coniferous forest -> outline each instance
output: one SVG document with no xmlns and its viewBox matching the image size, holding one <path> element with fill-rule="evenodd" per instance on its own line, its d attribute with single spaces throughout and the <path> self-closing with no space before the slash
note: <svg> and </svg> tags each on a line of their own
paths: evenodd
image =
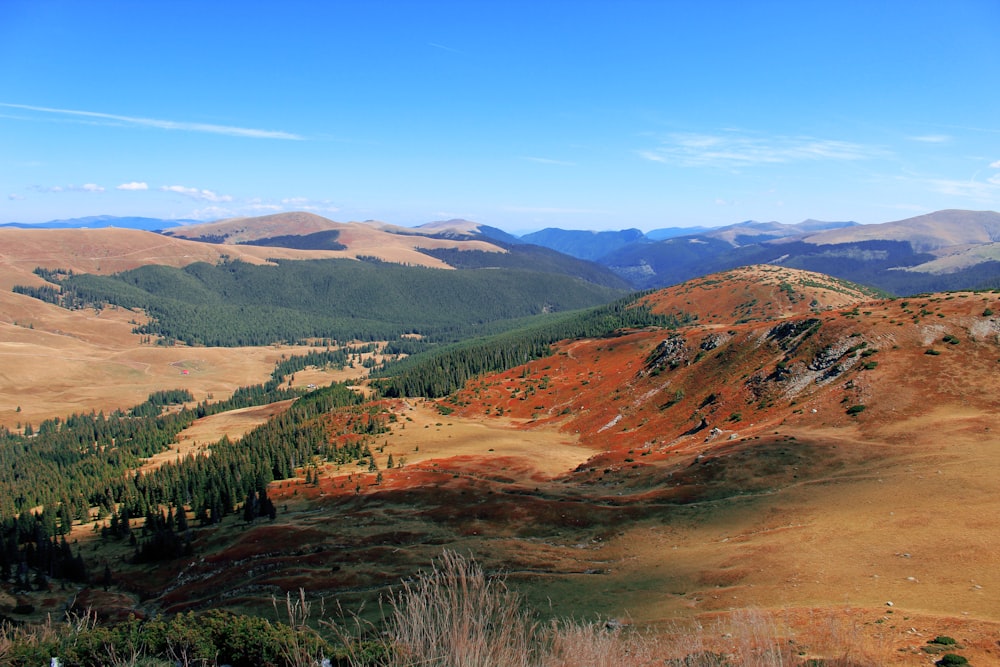
<svg viewBox="0 0 1000 667">
<path fill-rule="evenodd" d="M 596 284 L 570 276 L 517 269 L 470 269 L 451 271 L 355 260 L 319 260 L 311 261 L 279 261 L 273 266 L 260 266 L 232 260 L 215 265 L 196 263 L 181 269 L 151 265 L 110 276 L 84 274 L 66 275 L 47 271 L 43 277 L 59 286 L 17 287 L 17 291 L 70 308 L 117 306 L 145 311 L 153 321 L 137 326 L 136 332 L 167 343 L 177 341 L 192 345 L 247 346 L 318 339 L 355 340 L 394 340 L 405 334 L 418 334 L 429 340 L 452 341 L 489 332 L 491 325 L 543 313 L 568 311 L 603 304 L 623 294 L 623 290 Z"/>
</svg>

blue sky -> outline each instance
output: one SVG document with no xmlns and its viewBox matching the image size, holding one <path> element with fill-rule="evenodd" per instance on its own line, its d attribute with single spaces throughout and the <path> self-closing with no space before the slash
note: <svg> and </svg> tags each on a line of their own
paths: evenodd
<svg viewBox="0 0 1000 667">
<path fill-rule="evenodd" d="M 790 2 L 384 1 L 271 2 L 3 0 L 0 4 L 0 221 L 32 222 L 100 214 L 207 219 L 305 209 L 341 221 L 375 219 L 408 226 L 458 216 L 519 233 L 551 226 L 573 229 L 608 229 L 729 224 L 749 219 L 794 223 L 809 218 L 878 223 L 947 208 L 1000 210 L 1000 1 Z"/>
</svg>

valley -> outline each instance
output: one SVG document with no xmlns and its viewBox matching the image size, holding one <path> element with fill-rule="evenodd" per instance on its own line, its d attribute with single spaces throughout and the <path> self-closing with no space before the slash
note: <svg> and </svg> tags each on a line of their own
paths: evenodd
<svg viewBox="0 0 1000 667">
<path fill-rule="evenodd" d="M 460 388 L 433 395 L 390 395 L 381 357 L 367 351 L 350 367 L 305 368 L 275 379 L 280 386 L 304 392 L 339 381 L 365 387 L 366 402 L 332 408 L 302 423 L 323 436 L 324 448 L 265 485 L 277 516 L 244 518 L 238 505 L 216 522 L 199 522 L 197 506 L 174 506 L 172 495 L 156 511 L 184 512 L 190 534 L 190 554 L 140 563 L 128 539 L 100 537 L 110 518 L 74 520 L 68 539 L 94 574 L 109 566 L 112 586 L 62 582 L 59 592 L 21 589 L 7 581 L 0 611 L 5 617 L 39 621 L 65 609 L 68 597 L 110 619 L 219 609 L 275 619 L 274 599 L 299 591 L 377 623 L 379 600 L 449 550 L 471 555 L 490 573 L 504 575 L 540 618 L 611 619 L 665 637 L 700 624 L 711 647 L 725 650 L 729 623 L 746 613 L 761 614 L 775 635 L 795 641 L 801 656 L 832 657 L 849 645 L 857 649 L 856 664 L 928 665 L 924 644 L 938 635 L 954 635 L 973 665 L 996 660 L 1000 623 L 998 559 L 991 519 L 997 507 L 1000 339 L 1000 295 L 994 291 L 939 293 L 895 299 L 844 280 L 791 268 L 760 265 L 729 270 L 635 297 L 619 309 L 646 312 L 635 327 L 606 323 L 601 333 L 552 341 L 547 350 L 476 372 Z M 248 348 L 155 343 L 133 329 L 149 315 L 120 306 L 66 308 L 6 291 L 2 300 L 0 424 L 11 431 L 76 412 L 127 410 L 158 390 L 188 389 L 196 403 L 229 398 L 238 388 L 265 382 L 278 362 L 325 347 L 287 340 Z M 291 398 L 200 418 L 178 432 L 175 443 L 144 462 L 148 473 L 193 454 L 211 457 L 212 444 L 225 437 L 234 442 L 274 418 L 292 418 Z M 408 361 L 415 376 L 461 358 L 453 348 L 428 346 Z M 12 286 L 33 275 L 22 260 L 4 280 Z M 507 345 L 526 327 L 476 344 Z M 144 539 L 142 518 L 132 518 L 132 531 Z M 353 446 L 368 453 L 337 458 Z"/>
</svg>

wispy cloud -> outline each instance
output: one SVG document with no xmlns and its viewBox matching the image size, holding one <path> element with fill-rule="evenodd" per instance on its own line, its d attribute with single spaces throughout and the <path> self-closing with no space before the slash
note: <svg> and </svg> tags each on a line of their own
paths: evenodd
<svg viewBox="0 0 1000 667">
<path fill-rule="evenodd" d="M 461 54 L 462 52 L 458 50 L 448 46 L 437 43 L 428 42 L 428 46 L 438 49 L 458 54 Z"/>
<path fill-rule="evenodd" d="M 166 130 L 197 132 L 260 139 L 303 140 L 301 135 L 288 132 L 231 126 L 128 116 L 89 111 L 53 108 L 0 102 L 0 107 L 32 111 L 41 113 L 65 115 L 80 118 L 93 119 L 143 127 L 149 127 Z"/>
<path fill-rule="evenodd" d="M 511 206 L 506 206 L 503 210 L 514 212 L 535 213 L 560 214 L 581 214 L 610 213 L 607 211 L 601 211 L 588 209 L 549 207 L 533 207 Z"/>
<path fill-rule="evenodd" d="M 996 174 L 984 180 L 971 179 L 967 180 L 941 179 L 927 179 L 927 185 L 933 190 L 952 197 L 962 198 L 995 205 L 1000 201 L 1000 174 Z"/>
<path fill-rule="evenodd" d="M 668 135 L 657 147 L 639 152 L 639 156 L 652 161 L 679 166 L 735 168 L 808 161 L 845 161 L 869 159 L 887 156 L 887 151 L 882 148 L 844 141 L 801 136 L 757 136 L 733 131 L 719 134 L 675 133 Z"/>
<path fill-rule="evenodd" d="M 952 140 L 952 136 L 941 134 L 935 134 L 933 135 L 926 135 L 909 137 L 909 140 L 926 143 L 946 143 Z"/>
<path fill-rule="evenodd" d="M 204 208 L 193 211 L 185 217 L 187 217 L 197 220 L 217 220 L 240 216 L 237 212 L 232 209 L 218 206 L 209 206 Z"/>
<path fill-rule="evenodd" d="M 15 201 L 21 201 L 25 200 L 25 197 L 21 195 L 15 194 L 12 193 L 7 196 L 8 200 Z"/>
<path fill-rule="evenodd" d="M 148 183 L 143 182 L 134 182 L 124 183 L 117 186 L 116 187 L 117 190 L 129 191 L 144 191 L 149 189 Z"/>
<path fill-rule="evenodd" d="M 228 195 L 220 195 L 210 190 L 183 186 L 179 185 L 172 185 L 168 186 L 160 186 L 160 191 L 176 193 L 199 201 L 214 202 L 220 202 L 224 203 L 233 201 L 233 197 Z"/>
<path fill-rule="evenodd" d="M 992 162 L 989 166 L 992 168 L 996 169 L 1000 169 L 1000 160 L 996 160 L 998 161 Z"/>
<path fill-rule="evenodd" d="M 280 210 L 286 210 L 293 209 L 299 211 L 304 211 L 318 213 L 335 213 L 341 210 L 334 201 L 326 200 L 314 200 L 304 197 L 289 197 L 280 200 Z"/>
<path fill-rule="evenodd" d="M 529 161 L 541 164 L 564 166 L 575 166 L 576 163 L 567 161 L 549 158 L 530 156 L 522 156 L 523 160 Z"/>
<path fill-rule="evenodd" d="M 279 201 L 256 198 L 238 201 L 228 196 L 219 196 L 214 200 L 201 198 L 206 201 L 212 204 L 195 210 L 185 216 L 200 220 L 215 220 L 226 218 L 268 214 L 292 210 L 313 212 L 319 214 L 331 214 L 340 210 L 332 202 L 312 200 L 301 197 L 286 198 Z M 217 204 L 231 204 L 225 207 Z M 180 194 L 190 194 L 185 192 Z"/>
<path fill-rule="evenodd" d="M 102 193 L 106 191 L 104 187 L 93 183 L 89 183 L 82 185 L 69 185 L 65 186 L 57 185 L 51 186 L 31 185 L 28 189 L 36 192 L 47 193 L 54 193 L 54 194 L 70 192 Z"/>
</svg>

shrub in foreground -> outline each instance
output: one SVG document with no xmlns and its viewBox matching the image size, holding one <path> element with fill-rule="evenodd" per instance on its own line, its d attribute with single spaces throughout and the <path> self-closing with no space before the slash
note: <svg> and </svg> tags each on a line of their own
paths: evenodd
<svg viewBox="0 0 1000 667">
<path fill-rule="evenodd" d="M 354 617 L 353 626 L 318 616 L 318 624 L 310 623 L 311 606 L 304 591 L 286 595 L 282 609 L 275 599 L 275 609 L 285 622 L 215 611 L 142 621 L 134 618 L 114 626 L 97 626 L 92 616 L 67 619 L 64 625 L 50 623 L 31 629 L 0 626 L 0 664 L 14 667 L 48 665 L 53 657 L 64 667 L 108 665 L 210 667 L 227 664 L 236 667 L 311 667 L 332 666 L 363 667 L 642 667 L 655 664 L 689 667 L 719 667 L 787 665 L 865 665 L 883 662 L 860 645 L 857 628 L 841 632 L 831 625 L 830 636 L 814 646 L 827 646 L 837 656 L 831 659 L 805 656 L 780 625 L 776 614 L 755 610 L 738 611 L 709 627 L 678 627 L 647 635 L 620 622 L 558 619 L 547 623 L 539 622 L 516 591 L 508 587 L 503 577 L 489 577 L 473 559 L 446 550 L 429 571 L 404 582 L 387 600 L 383 622 L 377 626 Z"/>
</svg>

